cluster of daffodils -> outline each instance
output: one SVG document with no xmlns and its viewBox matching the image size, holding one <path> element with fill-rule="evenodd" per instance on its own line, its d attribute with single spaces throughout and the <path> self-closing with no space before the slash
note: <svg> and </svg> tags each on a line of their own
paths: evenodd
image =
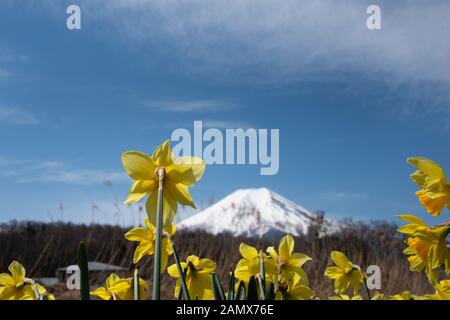
<svg viewBox="0 0 450 320">
<path fill-rule="evenodd" d="M 146 218 L 142 227 L 132 229 L 124 235 L 125 239 L 137 243 L 132 262 L 136 265 L 147 256 L 153 256 L 154 274 L 151 283 L 153 300 L 160 300 L 160 276 L 165 272 L 175 280 L 174 297 L 178 299 L 191 300 L 304 300 L 319 299 L 310 287 L 308 277 L 303 268 L 312 259 L 303 253 L 295 252 L 295 242 L 291 235 L 283 236 L 277 248 L 270 246 L 264 251 L 241 242 L 239 249 L 241 258 L 229 276 L 227 292 L 216 274 L 217 264 L 210 259 L 191 255 L 181 261 L 177 253 L 174 240 L 176 229 L 173 223 L 179 205 L 196 207 L 188 190 L 202 178 L 206 165 L 201 159 L 193 157 L 175 158 L 167 140 L 150 155 L 136 151 L 125 152 L 122 156 L 122 164 L 129 177 L 134 180 L 125 203 L 132 204 L 146 198 Z M 424 221 L 412 215 L 400 215 L 408 223 L 397 230 L 408 236 L 404 252 L 409 262 L 411 271 L 425 273 L 434 288 L 434 293 L 418 296 L 408 291 L 389 296 L 377 292 L 372 296 L 367 286 L 367 277 L 359 266 L 351 262 L 343 252 L 331 251 L 332 266 L 327 267 L 324 273 L 333 283 L 335 294 L 327 299 L 334 300 L 416 300 L 423 299 L 450 300 L 450 279 L 446 279 L 450 272 L 450 250 L 447 244 L 447 237 L 450 232 L 450 221 L 430 228 Z M 418 170 L 411 175 L 412 179 L 421 189 L 416 193 L 421 203 L 432 216 L 439 216 L 445 207 L 450 208 L 450 184 L 446 179 L 444 172 L 437 164 L 427 158 L 411 158 L 407 161 Z M 115 274 L 109 275 L 104 286 L 90 291 L 86 253 L 82 242 L 78 258 L 81 274 L 81 297 L 88 300 L 91 295 L 106 300 L 139 300 L 145 298 L 149 285 L 139 277 L 137 268 L 131 278 L 121 278 Z M 41 285 L 26 276 L 26 271 L 20 263 L 13 261 L 9 267 L 9 273 L 0 273 L 0 300 L 54 300 L 53 296 Z"/>
<path fill-rule="evenodd" d="M 19 262 L 13 261 L 9 266 L 9 273 L 0 273 L 0 300 L 54 300 L 54 295 L 47 293 L 47 290 L 43 286 L 31 279 L 26 277 L 26 270 Z"/>
<path fill-rule="evenodd" d="M 427 295 L 423 298 L 430 299 L 448 299 L 450 290 L 450 280 L 447 279 L 450 273 L 450 251 L 447 238 L 450 232 L 450 219 L 442 224 L 430 227 L 423 221 L 417 217 L 412 215 L 400 215 L 399 217 L 409 223 L 399 228 L 398 231 L 408 236 L 406 243 L 407 247 L 404 252 L 408 259 L 411 271 L 416 272 L 425 272 L 430 282 L 436 290 L 435 294 Z M 408 163 L 417 169 L 411 176 L 412 181 L 421 188 L 416 194 L 420 202 L 424 207 L 428 213 L 435 217 L 439 216 L 445 208 L 450 209 L 450 183 L 446 178 L 444 170 L 432 160 L 425 158 L 414 157 L 408 159 Z"/>
</svg>

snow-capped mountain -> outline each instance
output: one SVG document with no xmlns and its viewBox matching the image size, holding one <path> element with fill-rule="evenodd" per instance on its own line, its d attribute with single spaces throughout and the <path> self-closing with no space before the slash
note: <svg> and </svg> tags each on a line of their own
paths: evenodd
<svg viewBox="0 0 450 320">
<path fill-rule="evenodd" d="M 295 236 L 306 235 L 310 225 L 320 220 L 317 215 L 313 214 L 303 207 L 266 188 L 261 188 L 257 189 L 241 189 L 234 192 L 205 210 L 190 217 L 180 222 L 177 226 L 177 230 L 201 230 L 213 234 L 228 233 L 234 236 L 259 237 L 277 237 L 281 235 L 288 234 Z M 320 235 L 334 233 L 340 231 L 340 225 L 330 219 L 325 219 L 321 225 L 320 230 Z"/>
</svg>

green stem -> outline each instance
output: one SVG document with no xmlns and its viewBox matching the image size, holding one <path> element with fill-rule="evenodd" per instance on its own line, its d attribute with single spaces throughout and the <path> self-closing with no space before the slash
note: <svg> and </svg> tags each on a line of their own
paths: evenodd
<svg viewBox="0 0 450 320">
<path fill-rule="evenodd" d="M 363 274 L 364 283 L 364 287 L 369 301 L 370 299 L 371 301 L 371 295 L 369 289 L 367 285 L 367 280 L 368 280 L 366 276 L 364 275 Z"/>
<path fill-rule="evenodd" d="M 173 242 L 170 238 L 169 240 L 170 241 L 172 248 L 174 257 L 178 272 L 180 276 L 180 297 L 184 297 L 185 300 L 190 300 L 190 297 L 188 289 L 186 283 L 186 275 L 188 270 L 187 266 L 184 271 L 182 268 L 179 258 Z"/>
<path fill-rule="evenodd" d="M 163 225 L 163 184 L 165 173 L 164 168 L 156 168 L 156 174 L 159 180 L 158 197 L 157 203 L 156 222 L 156 238 L 155 245 L 154 264 L 153 287 L 153 300 L 160 300 L 160 285 L 161 263 L 162 237 Z"/>
<path fill-rule="evenodd" d="M 135 269 L 133 279 L 133 288 L 134 300 L 140 300 L 140 287 L 139 278 L 138 269 Z"/>
</svg>

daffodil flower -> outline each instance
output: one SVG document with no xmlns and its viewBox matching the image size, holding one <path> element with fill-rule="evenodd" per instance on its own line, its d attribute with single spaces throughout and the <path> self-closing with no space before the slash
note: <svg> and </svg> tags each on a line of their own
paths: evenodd
<svg viewBox="0 0 450 320">
<path fill-rule="evenodd" d="M 355 295 L 351 297 L 347 295 L 343 294 L 341 294 L 337 296 L 332 296 L 327 299 L 332 300 L 363 300 L 363 298 L 361 296 L 357 295 Z"/>
<path fill-rule="evenodd" d="M 372 300 L 385 300 L 385 297 L 383 293 L 376 292 L 371 299 Z"/>
<path fill-rule="evenodd" d="M 277 274 L 277 267 L 274 260 L 262 252 L 258 254 L 257 249 L 244 243 L 241 243 L 239 249 L 240 253 L 243 258 L 239 260 L 234 273 L 236 278 L 241 281 L 248 283 L 252 276 L 256 277 L 260 272 L 261 256 L 264 262 L 266 275 L 266 281 L 270 281 L 275 282 Z"/>
<path fill-rule="evenodd" d="M 388 300 L 417 300 L 419 297 L 415 295 L 414 295 L 409 291 L 405 291 L 399 294 L 396 294 L 389 297 Z"/>
<path fill-rule="evenodd" d="M 150 222 L 156 226 L 156 214 L 159 180 L 156 172 L 159 167 L 165 170 L 163 185 L 164 194 L 163 199 L 163 222 L 164 226 L 169 226 L 173 221 L 177 211 L 177 203 L 195 208 L 195 205 L 189 191 L 189 187 L 193 185 L 202 178 L 205 168 L 205 164 L 203 160 L 195 157 L 186 157 L 174 158 L 170 146 L 169 139 L 156 149 L 151 157 L 139 151 L 130 151 L 122 154 L 122 163 L 125 170 L 130 177 L 135 181 L 131 187 L 128 197 L 125 201 L 125 204 L 134 204 L 149 194 L 146 204 L 146 209 Z"/>
<path fill-rule="evenodd" d="M 156 227 L 149 222 L 148 218 L 146 218 L 145 221 L 146 228 L 139 227 L 133 229 L 129 231 L 124 235 L 127 240 L 131 241 L 135 241 L 139 242 L 139 244 L 134 252 L 133 263 L 136 264 L 146 255 L 153 255 L 155 248 L 155 233 Z M 161 268 L 161 273 L 164 272 L 168 262 L 169 257 L 173 252 L 172 246 L 170 240 L 167 236 L 172 237 L 176 229 L 175 225 L 171 225 L 163 229 L 166 235 L 162 240 Z"/>
<path fill-rule="evenodd" d="M 281 240 L 278 249 L 278 254 L 274 247 L 269 247 L 267 250 L 270 256 L 276 263 L 279 273 L 282 278 L 291 279 L 295 274 L 299 275 L 301 281 L 303 285 L 308 286 L 308 278 L 302 267 L 305 263 L 312 260 L 309 256 L 301 253 L 293 253 L 295 242 L 291 235 L 285 235 Z"/>
<path fill-rule="evenodd" d="M 314 292 L 303 282 L 301 276 L 297 274 L 293 274 L 292 278 L 283 283 L 279 282 L 277 286 L 275 298 L 277 300 L 310 300 L 314 296 Z"/>
<path fill-rule="evenodd" d="M 104 300 L 111 300 L 109 299 L 118 300 L 134 300 L 134 295 L 132 285 L 132 278 L 126 278 L 126 279 L 118 277 L 117 275 L 113 273 L 106 279 L 105 283 L 105 287 L 100 287 L 95 290 L 90 292 L 91 295 L 97 296 Z M 142 298 L 145 294 L 145 290 L 147 290 L 148 286 L 146 282 L 143 279 L 139 278 L 140 291 L 140 295 Z"/>
<path fill-rule="evenodd" d="M 211 300 L 213 297 L 213 293 L 211 285 L 212 281 L 212 274 L 216 269 L 216 263 L 209 259 L 199 259 L 196 255 L 187 256 L 186 262 L 182 262 L 180 263 L 182 271 L 187 269 L 185 280 L 191 299 L 206 300 Z M 178 297 L 180 289 L 180 276 L 176 264 L 172 264 L 168 269 L 168 274 L 172 277 L 177 279 L 174 296 Z"/>
<path fill-rule="evenodd" d="M 364 280 L 363 275 L 361 271 L 359 266 L 352 264 L 344 254 L 338 251 L 333 251 L 331 254 L 331 259 L 337 265 L 329 267 L 325 270 L 325 275 L 329 278 L 334 280 L 334 287 L 337 294 L 342 294 L 351 286 L 353 289 L 354 295 L 358 294 L 360 285 L 362 284 Z"/>
<path fill-rule="evenodd" d="M 422 188 L 422 190 L 417 191 L 416 194 L 419 198 L 420 202 L 431 215 L 436 216 L 440 215 L 442 210 L 446 205 L 450 210 L 450 182 L 447 181 L 443 169 L 437 164 L 430 159 L 418 157 L 415 157 L 407 159 L 408 163 L 415 167 L 417 171 L 411 175 L 411 178 L 416 184 Z"/>
<path fill-rule="evenodd" d="M 26 278 L 26 271 L 24 267 L 17 261 L 13 261 L 8 268 L 11 274 L 5 273 L 0 274 L 0 300 L 35 300 L 39 297 L 36 296 L 42 297 L 46 296 L 48 300 L 54 300 L 54 296 L 47 293 L 46 289 L 41 285 L 32 280 L 33 279 Z"/>
<path fill-rule="evenodd" d="M 446 274 L 450 274 L 450 250 L 446 244 L 446 239 L 450 231 L 450 224 L 446 224 L 439 226 L 430 228 L 424 221 L 412 215 L 401 215 L 398 217 L 410 223 L 397 229 L 400 232 L 412 236 L 406 240 L 408 247 L 402 252 L 407 255 L 411 271 L 422 272 L 424 269 L 432 285 L 437 282 L 438 273 L 437 269 L 444 264 Z"/>
<path fill-rule="evenodd" d="M 435 294 L 429 295 L 425 295 L 424 298 L 426 300 L 450 300 L 450 279 L 446 279 L 448 280 L 444 280 L 440 281 L 436 286 L 435 284 L 435 290 L 436 290 Z"/>
</svg>

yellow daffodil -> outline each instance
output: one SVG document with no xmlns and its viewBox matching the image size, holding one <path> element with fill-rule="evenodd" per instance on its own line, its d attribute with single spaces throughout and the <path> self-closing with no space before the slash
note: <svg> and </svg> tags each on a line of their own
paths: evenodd
<svg viewBox="0 0 450 320">
<path fill-rule="evenodd" d="M 410 270 L 418 272 L 425 271 L 431 283 L 436 284 L 438 273 L 437 269 L 444 264 L 446 274 L 450 274 L 450 250 L 446 244 L 446 239 L 450 231 L 450 224 L 446 224 L 430 228 L 423 220 L 411 215 L 401 215 L 398 217 L 410 223 L 399 228 L 398 232 L 413 236 L 406 240 L 408 247 L 404 250 L 404 254 L 408 255 L 408 259 L 410 266 Z"/>
<path fill-rule="evenodd" d="M 45 297 L 49 300 L 54 300 L 54 296 L 47 293 L 46 289 L 41 285 L 32 280 L 33 279 L 26 278 L 26 271 L 24 267 L 17 261 L 13 261 L 8 268 L 11 274 L 5 273 L 0 274 L 0 300 L 36 300 L 37 298 L 41 299 Z"/>
<path fill-rule="evenodd" d="M 447 181 L 443 169 L 437 164 L 430 159 L 418 157 L 408 158 L 408 163 L 415 167 L 417 171 L 411 175 L 412 180 L 423 189 L 416 192 L 416 193 L 421 203 L 430 214 L 437 217 L 445 206 L 450 209 L 450 182 Z"/>
<path fill-rule="evenodd" d="M 435 290 L 436 290 L 435 294 L 429 295 L 425 295 L 424 298 L 426 300 L 450 300 L 450 279 L 446 280 L 444 280 L 440 281 L 436 286 L 435 284 Z"/>
<path fill-rule="evenodd" d="M 263 259 L 265 267 L 266 281 L 270 281 L 274 282 L 276 278 L 278 273 L 277 268 L 275 261 L 262 252 L 258 253 L 257 249 L 244 243 L 241 243 L 239 249 L 240 253 L 243 258 L 239 260 L 234 273 L 236 278 L 241 281 L 248 283 L 252 276 L 256 277 L 260 272 L 260 256 Z"/>
<path fill-rule="evenodd" d="M 149 196 L 146 203 L 146 209 L 150 222 L 156 226 L 156 211 L 159 181 L 156 172 L 157 168 L 165 168 L 165 173 L 163 187 L 164 191 L 163 202 L 163 218 L 164 226 L 168 226 L 173 222 L 177 209 L 177 203 L 195 208 L 193 200 L 189 192 L 189 187 L 195 184 L 203 175 L 205 168 L 205 163 L 201 159 L 194 157 L 182 157 L 174 159 L 172 153 L 170 146 L 170 142 L 168 140 L 156 149 L 151 157 L 139 151 L 130 151 L 122 154 L 122 163 L 127 174 L 135 181 L 130 189 L 128 198 L 125 200 L 125 204 L 132 204 L 142 199 L 148 194 Z"/>
<path fill-rule="evenodd" d="M 308 286 L 308 278 L 302 267 L 305 263 L 312 260 L 310 257 L 301 253 L 293 253 L 294 248 L 295 244 L 293 237 L 290 235 L 285 235 L 281 240 L 278 249 L 278 254 L 274 247 L 269 247 L 267 250 L 270 256 L 275 262 L 281 277 L 287 279 L 291 279 L 295 274 L 299 275 L 301 281 L 303 285 Z"/>
<path fill-rule="evenodd" d="M 350 297 L 350 296 L 343 294 L 338 295 L 340 296 L 332 296 L 327 299 L 332 300 L 363 300 L 363 298 L 361 296 L 357 295 Z"/>
<path fill-rule="evenodd" d="M 417 300 L 418 296 L 414 295 L 409 291 L 405 291 L 400 294 L 398 294 L 390 296 L 388 300 Z"/>
<path fill-rule="evenodd" d="M 306 285 L 303 284 L 302 277 L 298 274 L 293 274 L 292 278 L 283 283 L 279 282 L 278 281 L 275 298 L 277 300 L 310 300 L 314 296 L 314 292 Z"/>
<path fill-rule="evenodd" d="M 325 276 L 329 277 L 329 278 L 334 280 L 334 287 L 337 294 L 342 294 L 351 286 L 353 289 L 354 295 L 358 294 L 360 285 L 364 282 L 364 278 L 359 266 L 352 264 L 344 254 L 338 251 L 333 251 L 331 254 L 331 259 L 337 265 L 329 267 L 325 270 Z"/>
<path fill-rule="evenodd" d="M 180 263 L 182 270 L 187 270 L 185 279 L 191 300 L 211 300 L 213 297 L 213 292 L 211 286 L 212 278 L 212 274 L 216 269 L 216 263 L 209 259 L 200 259 L 196 256 L 192 255 L 187 257 L 186 262 L 182 262 Z M 177 279 L 174 296 L 178 297 L 180 289 L 180 276 L 176 264 L 172 264 L 168 269 L 168 274 L 172 277 Z"/>
<path fill-rule="evenodd" d="M 145 222 L 146 228 L 139 227 L 133 229 L 129 231 L 125 234 L 125 238 L 130 241 L 135 241 L 139 242 L 134 254 L 133 261 L 134 264 L 138 263 L 144 255 L 153 255 L 155 248 L 155 226 L 151 224 L 146 217 Z M 161 273 L 165 270 L 169 257 L 173 252 L 172 246 L 170 241 L 167 236 L 171 237 L 175 232 L 176 228 L 174 224 L 164 228 L 166 236 L 162 240 L 161 265 Z"/>
<path fill-rule="evenodd" d="M 90 292 L 91 295 L 97 296 L 104 300 L 111 300 L 109 299 L 118 300 L 133 300 L 134 298 L 133 290 L 132 285 L 132 278 L 126 278 L 126 279 L 118 277 L 117 275 L 113 273 L 106 279 L 105 283 L 105 287 L 100 287 L 95 290 Z M 143 279 L 139 278 L 140 290 L 140 296 L 143 297 L 148 287 L 147 283 Z"/>
<path fill-rule="evenodd" d="M 385 297 L 383 293 L 376 292 L 372 297 L 371 300 L 385 300 Z"/>
</svg>

